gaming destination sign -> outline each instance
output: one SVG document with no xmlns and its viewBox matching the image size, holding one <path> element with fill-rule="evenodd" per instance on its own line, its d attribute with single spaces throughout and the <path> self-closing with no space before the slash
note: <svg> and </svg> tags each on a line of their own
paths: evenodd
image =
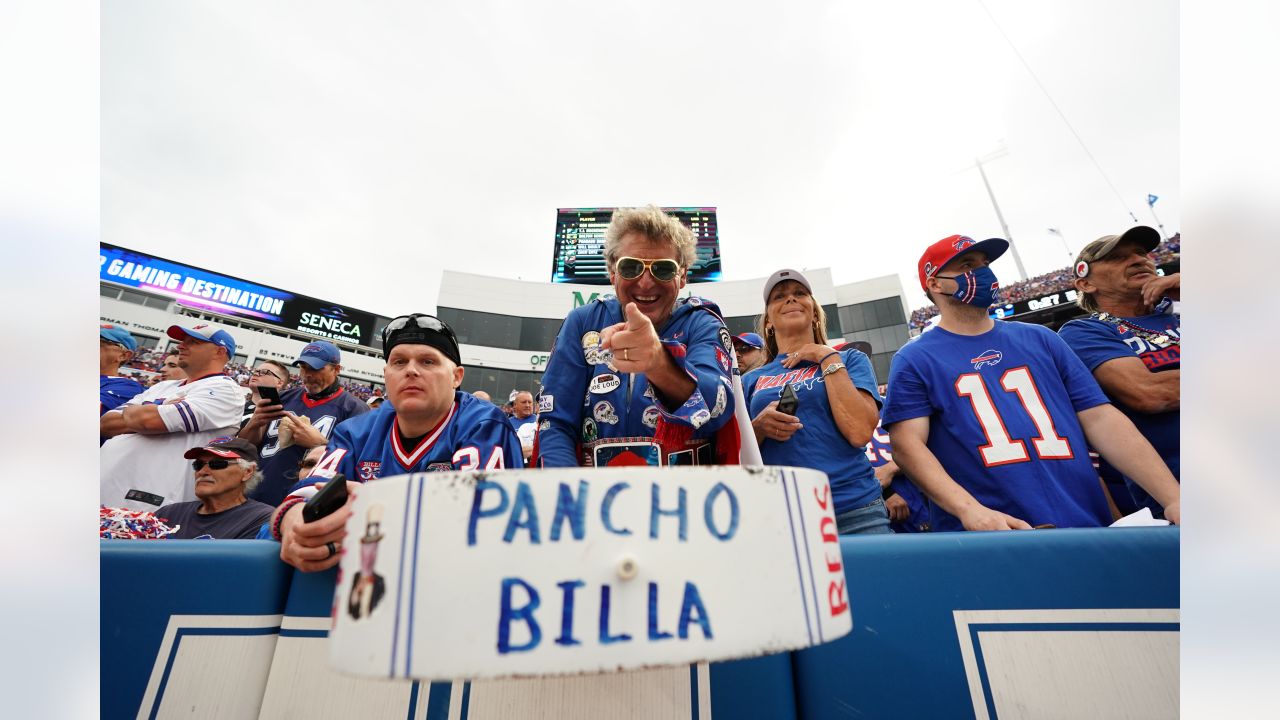
<svg viewBox="0 0 1280 720">
<path fill-rule="evenodd" d="M 135 251 L 102 243 L 100 247 L 100 280 L 143 290 L 172 298 L 180 304 L 251 319 L 286 328 L 322 339 L 341 341 L 357 345 L 372 346 L 375 316 L 344 306 L 192 267 Z"/>
<path fill-rule="evenodd" d="M 819 471 L 786 467 L 726 467 L 570 469 L 424 473 L 381 479 L 359 489 L 348 526 L 335 599 L 329 663 L 337 670 L 373 677 L 444 680 L 582 674 L 741 658 L 816 645 L 848 634 L 853 624 L 827 477 Z"/>
</svg>

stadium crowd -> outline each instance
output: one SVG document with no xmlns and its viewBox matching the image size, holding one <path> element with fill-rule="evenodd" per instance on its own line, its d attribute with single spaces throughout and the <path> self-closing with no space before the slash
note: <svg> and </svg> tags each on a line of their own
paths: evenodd
<svg viewBox="0 0 1280 720">
<path fill-rule="evenodd" d="M 1075 278 L 1074 268 L 1065 267 L 1027 279 L 1001 286 L 1000 304 L 1013 303 L 1040 297 L 1072 288 Z M 1163 265 L 1177 258 L 1180 251 L 1180 232 L 1163 242 L 1151 253 L 1157 266 Z M 912 311 L 909 320 L 909 329 L 914 332 L 923 329 L 939 312 L 936 305 L 929 305 Z"/>
<path fill-rule="evenodd" d="M 783 268 L 765 281 L 756 331 L 731 338 L 712 299 L 678 297 L 695 254 L 692 232 L 656 207 L 618 210 L 606 234 L 605 253 L 614 292 L 571 311 L 546 364 L 539 394 L 513 390 L 502 405 L 460 389 L 464 373 L 456 334 L 443 320 L 416 313 L 396 317 L 382 331 L 385 390 L 341 377 L 342 352 L 329 341 L 310 342 L 293 362 L 236 363 L 236 338 L 202 323 L 167 328 L 177 350 L 142 349 L 122 327 L 100 326 L 103 537 L 261 538 L 281 542 L 281 559 L 307 572 L 333 567 L 351 510 L 342 500 L 382 475 L 453 469 L 738 463 L 741 438 L 733 421 L 732 366 L 735 355 L 743 360 L 742 386 L 755 440 L 765 464 L 815 467 L 828 475 L 840 534 L 1102 526 L 1141 506 L 1178 523 L 1179 274 L 1156 276 L 1155 267 L 1179 252 L 1179 236 L 1163 243 L 1153 228 L 1139 226 L 1085 245 L 1074 265 L 1003 288 L 990 268 L 1009 243 L 953 235 L 926 247 L 918 266 L 921 288 L 936 304 L 912 314 L 912 327 L 923 326 L 931 308 L 944 331 L 916 335 L 894 358 L 888 385 L 878 385 L 867 354 L 825 335 L 826 317 L 804 273 Z M 1057 333 L 1038 325 L 991 319 L 988 307 L 1074 286 L 1086 315 Z M 121 513 L 136 513 L 124 525 L 151 522 L 147 531 L 120 531 Z M 324 506 L 337 497 L 328 515 L 304 511 Z"/>
</svg>

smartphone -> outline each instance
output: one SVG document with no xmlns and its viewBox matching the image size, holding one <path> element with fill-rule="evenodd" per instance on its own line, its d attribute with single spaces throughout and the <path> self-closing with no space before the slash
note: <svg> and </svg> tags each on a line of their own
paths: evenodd
<svg viewBox="0 0 1280 720">
<path fill-rule="evenodd" d="M 282 405 L 281 398 L 278 389 L 272 386 L 260 386 L 256 388 L 260 397 L 264 399 L 269 400 L 271 404 Z"/>
<path fill-rule="evenodd" d="M 787 384 L 781 393 L 779 402 L 776 409 L 780 412 L 790 415 L 795 415 L 798 408 L 798 398 L 791 384 Z"/>
<path fill-rule="evenodd" d="M 307 500 L 303 507 L 303 515 L 304 521 L 310 523 L 327 516 L 343 506 L 347 502 L 348 492 L 345 477 L 339 473 L 323 485 L 317 493 Z"/>
</svg>

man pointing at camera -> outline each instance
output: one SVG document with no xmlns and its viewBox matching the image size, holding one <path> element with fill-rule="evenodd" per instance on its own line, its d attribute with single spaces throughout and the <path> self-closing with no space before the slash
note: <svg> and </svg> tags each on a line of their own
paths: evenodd
<svg viewBox="0 0 1280 720">
<path fill-rule="evenodd" d="M 533 464 L 542 467 L 709 464 L 731 456 L 736 463 L 736 435 L 711 442 L 732 416 L 730 376 L 732 341 L 715 305 L 698 297 L 679 298 L 690 263 L 695 259 L 695 238 L 690 230 L 657 207 L 616 210 L 606 232 L 605 257 L 615 296 L 607 295 L 573 311 L 563 325 L 550 355 L 537 401 L 539 422 Z"/>
</svg>

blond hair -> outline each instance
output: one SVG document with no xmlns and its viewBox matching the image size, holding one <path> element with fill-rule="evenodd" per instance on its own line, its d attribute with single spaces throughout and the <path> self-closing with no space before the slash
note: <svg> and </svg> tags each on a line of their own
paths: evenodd
<svg viewBox="0 0 1280 720">
<path fill-rule="evenodd" d="M 653 205 L 640 208 L 619 208 L 615 210 L 605 234 L 604 254 L 608 267 L 612 271 L 618 257 L 619 247 L 624 237 L 632 233 L 638 233 L 655 242 L 669 242 L 677 252 L 677 260 L 682 269 L 687 268 L 696 260 L 696 240 L 691 230 L 675 218 Z"/>
</svg>

